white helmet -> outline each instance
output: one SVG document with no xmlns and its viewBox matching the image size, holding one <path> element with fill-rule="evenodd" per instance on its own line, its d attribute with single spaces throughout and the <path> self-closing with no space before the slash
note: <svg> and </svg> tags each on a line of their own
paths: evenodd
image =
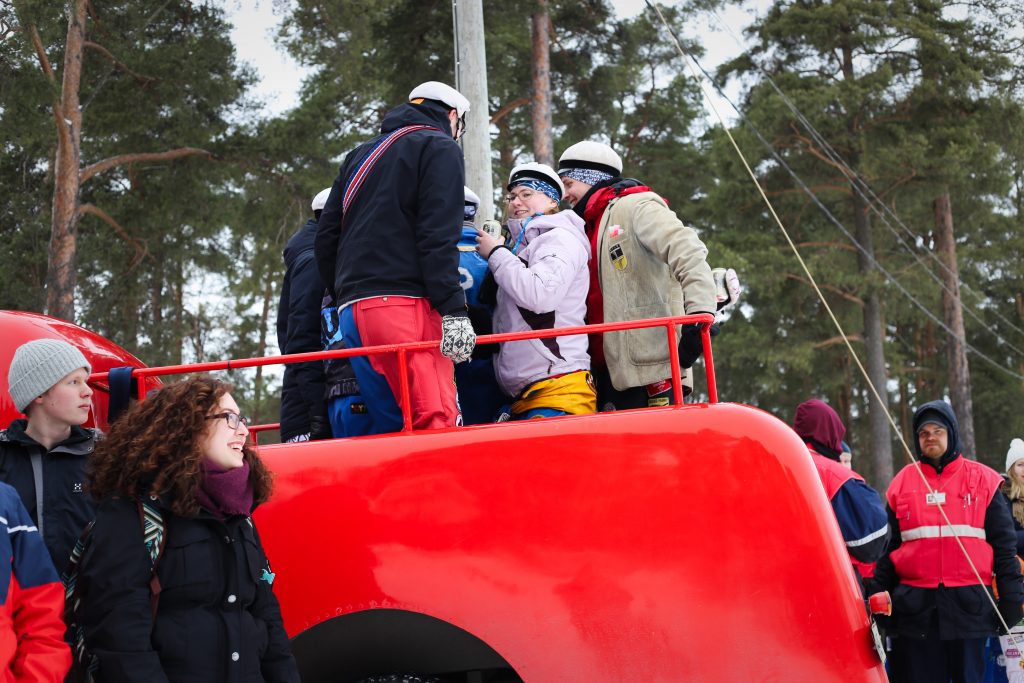
<svg viewBox="0 0 1024 683">
<path fill-rule="evenodd" d="M 599 171 L 615 177 L 621 174 L 623 167 L 621 157 L 608 145 L 594 141 L 583 141 L 572 145 L 563 152 L 559 160 L 559 172 L 562 176 L 572 169 L 580 168 Z"/>
<path fill-rule="evenodd" d="M 457 116 L 461 119 L 470 109 L 470 103 L 468 99 L 452 87 L 437 81 L 427 81 L 415 87 L 409 94 L 408 100 L 414 103 L 418 100 L 426 99 L 439 101 L 456 110 Z"/>
<path fill-rule="evenodd" d="M 328 187 L 317 194 L 312 200 L 311 207 L 313 211 L 323 210 L 332 188 Z"/>
<path fill-rule="evenodd" d="M 478 196 L 468 186 L 464 186 L 464 198 L 465 204 L 471 204 L 476 206 L 480 206 L 480 200 Z"/>
<path fill-rule="evenodd" d="M 565 188 L 560 178 L 550 166 L 535 162 L 528 162 L 516 166 L 512 170 L 509 176 L 507 190 L 511 190 L 515 182 L 525 179 L 535 179 L 540 180 L 556 188 L 559 194 L 559 199 L 564 196 Z"/>
</svg>

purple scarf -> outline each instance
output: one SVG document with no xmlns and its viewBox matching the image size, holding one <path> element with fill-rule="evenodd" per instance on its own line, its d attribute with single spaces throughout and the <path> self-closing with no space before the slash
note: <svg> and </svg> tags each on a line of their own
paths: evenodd
<svg viewBox="0 0 1024 683">
<path fill-rule="evenodd" d="M 249 479 L 250 467 L 247 462 L 240 467 L 227 470 L 218 469 L 208 463 L 203 464 L 204 478 L 196 495 L 201 506 L 221 519 L 237 514 L 247 515 L 251 513 L 253 502 L 253 488 Z"/>
</svg>

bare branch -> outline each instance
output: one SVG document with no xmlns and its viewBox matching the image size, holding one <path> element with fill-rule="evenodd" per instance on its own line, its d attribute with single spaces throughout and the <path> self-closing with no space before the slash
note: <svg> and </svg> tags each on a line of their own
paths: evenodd
<svg viewBox="0 0 1024 683">
<path fill-rule="evenodd" d="M 36 26 L 33 23 L 29 28 L 31 39 L 36 51 L 43 72 L 51 83 L 55 85 L 55 76 L 50 62 L 46 55 L 42 41 Z"/>
<path fill-rule="evenodd" d="M 816 242 L 813 241 L 807 242 L 796 243 L 798 247 L 818 248 L 835 249 L 842 249 L 854 252 L 857 250 L 852 245 L 844 243 L 827 241 L 823 242 Z"/>
<path fill-rule="evenodd" d="M 98 52 L 108 59 L 116 68 L 132 76 L 140 85 L 145 86 L 157 81 L 157 78 L 142 75 L 134 71 L 122 62 L 117 59 L 111 52 L 104 47 L 91 41 L 84 41 L 83 46 L 94 50 Z"/>
<path fill-rule="evenodd" d="M 0 17 L 0 41 L 2 41 L 14 33 L 21 33 L 22 29 L 14 23 L 8 21 L 4 18 Z M 1 4 L 13 8 L 13 2 L 2 2 Z"/>
<path fill-rule="evenodd" d="M 130 235 L 122 226 L 103 210 L 91 203 L 82 203 L 78 209 L 79 215 L 92 215 L 97 217 L 113 228 L 114 232 L 132 247 L 135 251 L 135 255 L 129 265 L 128 271 L 133 270 L 144 259 L 148 259 L 155 263 L 155 259 L 142 242 Z"/>
<path fill-rule="evenodd" d="M 518 107 L 528 104 L 532 101 L 527 97 L 521 97 L 510 102 L 493 114 L 490 119 L 490 124 L 496 124 Z"/>
<path fill-rule="evenodd" d="M 114 156 L 100 161 L 83 168 L 80 173 L 80 182 L 83 183 L 95 175 L 116 167 L 131 163 L 153 161 L 167 161 L 192 156 L 204 156 L 208 158 L 214 157 L 211 153 L 202 149 L 186 147 L 155 153 L 133 153 Z"/>
<path fill-rule="evenodd" d="M 830 291 L 860 307 L 864 307 L 864 300 L 839 288 L 831 285 L 819 283 L 819 289 Z M 810 282 L 804 277 L 791 273 L 783 273 L 786 279 L 795 281 L 810 285 Z"/>
<path fill-rule="evenodd" d="M 840 336 L 835 336 L 817 343 L 812 347 L 816 350 L 818 350 L 845 343 L 844 342 L 844 338 Z M 851 342 L 863 343 L 863 339 L 862 335 L 855 333 L 849 334 L 845 337 Z"/>
</svg>

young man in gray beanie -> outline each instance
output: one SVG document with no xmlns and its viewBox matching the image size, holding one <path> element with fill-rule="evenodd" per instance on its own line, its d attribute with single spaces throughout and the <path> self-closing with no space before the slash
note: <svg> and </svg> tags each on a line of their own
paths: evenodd
<svg viewBox="0 0 1024 683">
<path fill-rule="evenodd" d="M 16 408 L 26 415 L 28 419 L 15 419 L 6 430 L 0 431 L 0 479 L 15 488 L 42 536 L 58 573 L 65 568 L 74 545 L 81 532 L 94 515 L 94 506 L 83 488 L 87 460 L 95 447 L 96 431 L 81 427 L 92 411 L 92 390 L 86 383 L 92 368 L 79 349 L 63 340 L 41 339 L 25 343 L 16 350 L 8 371 L 8 389 Z"/>
<path fill-rule="evenodd" d="M 612 148 L 600 142 L 583 141 L 566 148 L 559 160 L 558 174 L 565 185 L 564 197 L 584 221 L 592 250 L 590 287 L 587 299 L 587 321 L 591 324 L 715 312 L 717 307 L 715 282 L 706 259 L 708 251 L 693 228 L 684 224 L 660 196 L 638 180 L 622 177 L 622 160 Z M 666 405 L 672 403 L 671 371 L 664 327 L 655 327 L 591 335 L 590 352 L 600 411 Z M 679 340 L 679 365 L 688 370 L 703 352 L 699 325 L 685 325 Z"/>
</svg>

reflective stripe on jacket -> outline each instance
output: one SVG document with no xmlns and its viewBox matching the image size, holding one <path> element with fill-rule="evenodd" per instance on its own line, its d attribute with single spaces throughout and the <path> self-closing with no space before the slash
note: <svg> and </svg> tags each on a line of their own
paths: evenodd
<svg viewBox="0 0 1024 683">
<path fill-rule="evenodd" d="M 917 587 L 934 588 L 941 584 L 950 587 L 975 585 L 979 582 L 953 535 L 958 536 L 984 584 L 991 585 L 993 569 L 993 548 L 986 540 L 985 523 L 986 511 L 1002 482 L 1000 475 L 982 464 L 959 457 L 938 473 L 931 467 L 921 465 L 905 467 L 894 479 L 887 492 L 887 499 L 899 525 L 902 544 L 889 555 L 901 583 Z M 935 494 L 930 501 L 928 489 L 915 469 L 920 470 Z M 948 522 L 940 514 L 938 501 L 942 503 Z"/>
</svg>

